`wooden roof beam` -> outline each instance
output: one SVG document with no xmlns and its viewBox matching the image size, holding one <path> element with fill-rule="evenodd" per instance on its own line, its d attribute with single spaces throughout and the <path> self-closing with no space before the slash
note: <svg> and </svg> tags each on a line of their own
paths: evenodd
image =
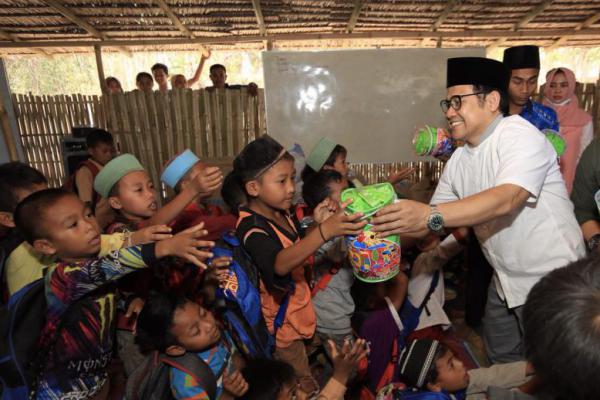
<svg viewBox="0 0 600 400">
<path fill-rule="evenodd" d="M 574 27 L 574 30 L 578 31 L 582 29 L 585 29 L 589 27 L 595 23 L 600 20 L 600 13 L 596 13 Z M 559 38 L 549 47 L 549 49 L 553 49 L 558 47 L 565 43 L 568 39 L 568 37 L 567 36 L 563 36 Z"/>
<path fill-rule="evenodd" d="M 256 16 L 259 29 L 260 35 L 265 36 L 266 34 L 266 27 L 261 7 L 260 0 L 252 0 L 252 3 L 254 11 Z"/>
<path fill-rule="evenodd" d="M 176 27 L 185 35 L 191 38 L 195 37 L 194 36 L 193 32 L 188 29 L 174 13 L 166 2 L 165 0 L 155 0 L 166 15 L 167 14 L 169 18 Z"/>
<path fill-rule="evenodd" d="M 99 31 L 90 24 L 79 17 L 73 12 L 66 7 L 58 0 L 42 0 L 55 11 L 59 13 L 76 25 L 83 29 L 93 36 L 101 40 L 106 40 L 107 36 L 103 33 Z"/>
<path fill-rule="evenodd" d="M 364 0 L 355 0 L 354 4 L 354 8 L 348 22 L 346 30 L 347 33 L 352 33 L 355 27 L 361 12 L 364 2 Z"/>
<path fill-rule="evenodd" d="M 89 23 L 77 15 L 72 11 L 63 5 L 60 0 L 41 0 L 44 2 L 51 8 L 76 25 L 83 29 L 96 38 L 104 41 L 110 39 L 107 35 L 101 32 L 94 27 Z M 131 56 L 131 52 L 127 48 L 123 47 L 119 47 L 120 50 Z"/>
<path fill-rule="evenodd" d="M 8 32 L 0 30 L 0 37 L 13 42 L 21 42 L 22 40 L 17 36 Z M 37 48 L 33 47 L 32 50 L 34 52 L 42 55 L 50 59 L 54 58 L 53 57 L 53 54 L 42 48 Z"/>
<path fill-rule="evenodd" d="M 430 29 L 433 32 L 437 31 L 447 18 L 454 10 L 457 5 L 459 5 L 462 0 L 451 0 L 447 2 L 446 6 L 435 22 L 432 25 Z M 429 38 L 424 38 L 421 43 L 421 46 L 424 46 L 429 40 Z"/>
<path fill-rule="evenodd" d="M 426 31 L 373 31 L 348 34 L 343 32 L 325 33 L 297 33 L 273 34 L 265 36 L 257 35 L 239 35 L 212 37 L 178 38 L 159 39 L 155 38 L 123 40 L 117 40 L 113 39 L 104 41 L 86 40 L 60 40 L 38 41 L 0 42 L 0 48 L 29 48 L 33 47 L 48 48 L 91 47 L 97 45 L 104 47 L 133 46 L 160 46 L 175 45 L 198 44 L 202 45 L 242 43 L 261 43 L 266 40 L 275 41 L 309 41 L 359 39 L 414 39 L 433 38 L 437 40 L 440 36 L 446 39 L 458 38 L 465 39 L 496 39 L 506 37 L 517 39 L 527 38 L 546 39 L 551 39 L 562 36 L 575 37 L 588 37 L 596 39 L 600 36 L 600 28 L 587 28 L 582 30 L 566 29 L 527 30 L 523 31 L 489 30 L 485 29 L 477 30 L 432 32 Z"/>
<path fill-rule="evenodd" d="M 514 32 L 518 31 L 538 16 L 543 13 L 548 6 L 550 6 L 553 0 L 544 0 L 539 4 L 528 12 L 523 18 L 517 22 L 511 30 Z M 508 38 L 504 37 L 497 40 L 487 47 L 491 49 L 500 46 L 505 43 Z"/>
</svg>

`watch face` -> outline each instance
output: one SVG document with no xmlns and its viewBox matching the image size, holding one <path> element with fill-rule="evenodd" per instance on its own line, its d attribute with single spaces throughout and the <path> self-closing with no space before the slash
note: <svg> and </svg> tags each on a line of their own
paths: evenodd
<svg viewBox="0 0 600 400">
<path fill-rule="evenodd" d="M 440 231 L 443 227 L 444 222 L 443 219 L 442 215 L 438 213 L 433 213 L 435 214 L 430 215 L 429 219 L 428 224 L 429 229 L 433 231 Z"/>
</svg>

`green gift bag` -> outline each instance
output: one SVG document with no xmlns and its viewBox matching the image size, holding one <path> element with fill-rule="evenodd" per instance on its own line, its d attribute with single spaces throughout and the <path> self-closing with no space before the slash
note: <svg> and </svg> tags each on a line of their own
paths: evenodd
<svg viewBox="0 0 600 400">
<path fill-rule="evenodd" d="M 359 236 L 347 236 L 346 241 L 350 263 L 353 267 L 354 275 L 359 279 L 366 282 L 381 282 L 392 278 L 397 275 L 400 270 L 401 250 L 399 235 L 392 235 L 385 238 L 376 238 L 374 232 L 370 231 L 373 225 L 367 224 Z M 345 211 L 349 214 L 360 212 L 364 213 L 364 218 L 370 221 L 373 215 L 381 208 L 392 203 L 396 200 L 396 195 L 392 185 L 388 183 L 383 183 L 357 188 L 352 188 L 344 190 L 341 196 L 342 203 L 352 198 L 352 202 L 347 207 Z"/>
</svg>

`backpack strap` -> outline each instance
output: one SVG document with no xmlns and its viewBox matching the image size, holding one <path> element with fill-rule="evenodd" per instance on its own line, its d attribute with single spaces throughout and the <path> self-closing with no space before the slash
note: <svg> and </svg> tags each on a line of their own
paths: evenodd
<svg viewBox="0 0 600 400">
<path fill-rule="evenodd" d="M 428 316 L 431 315 L 429 310 L 427 309 L 427 305 L 430 299 L 437 287 L 440 277 L 440 271 L 439 269 L 434 272 L 430 286 L 430 287 L 420 306 L 419 307 L 419 316 L 423 309 L 427 310 L 426 311 Z"/>
<path fill-rule="evenodd" d="M 391 303 L 391 301 L 386 297 L 386 301 L 390 310 L 389 310 L 398 328 L 400 333 L 393 342 L 390 360 L 387 365 L 376 387 L 378 391 L 384 386 L 392 382 L 399 357 L 399 350 L 405 346 L 408 336 L 415 330 L 418 325 L 420 316 L 423 310 L 426 309 L 427 304 L 436 288 L 440 277 L 440 272 L 438 269 L 433 275 L 429 290 L 418 308 L 413 308 L 410 314 L 404 318 L 401 317 Z"/>
<path fill-rule="evenodd" d="M 396 365 L 398 361 L 399 355 L 398 341 L 394 340 L 393 342 L 391 356 L 390 360 L 385 369 L 376 387 L 376 391 L 378 391 L 385 386 L 393 381 Z"/>
<path fill-rule="evenodd" d="M 215 399 L 217 390 L 217 378 L 207 363 L 195 354 L 189 353 L 185 353 L 184 355 L 177 357 L 169 356 L 165 354 L 161 354 L 159 360 L 163 363 L 180 370 L 193 377 L 196 381 L 207 393 L 210 399 Z M 226 359 L 218 376 L 222 374 L 228 362 Z"/>
<path fill-rule="evenodd" d="M 336 263 L 324 274 L 320 278 L 315 284 L 311 292 L 311 297 L 315 297 L 318 292 L 326 288 L 333 277 L 335 275 L 338 273 L 341 267 L 341 263 Z"/>
<path fill-rule="evenodd" d="M 100 171 L 100 170 L 96 164 L 92 161 L 89 159 L 85 159 L 87 160 L 82 161 L 78 167 L 77 169 L 78 169 L 84 166 L 88 168 L 92 174 L 93 178 L 97 176 Z"/>
<path fill-rule="evenodd" d="M 295 286 L 294 282 L 290 282 L 290 288 L 286 292 L 281 302 L 273 323 L 273 327 L 274 331 L 273 336 L 276 339 L 278 329 L 282 326 L 285 319 L 285 315 L 288 307 L 291 294 L 295 290 Z"/>
<path fill-rule="evenodd" d="M 411 306 L 405 301 L 401 311 L 401 317 L 405 328 L 402 332 L 402 336 L 406 339 L 417 327 L 419 323 L 421 313 L 425 309 L 429 316 L 429 310 L 427 309 L 427 305 L 439 282 L 440 276 L 440 271 L 436 270 L 433 274 L 430 286 L 427 293 L 421 303 L 418 307 Z"/>
<path fill-rule="evenodd" d="M 85 166 L 89 169 L 92 174 L 92 178 L 93 180 L 97 176 L 100 171 L 100 170 L 96 164 L 89 159 L 86 160 L 85 160 L 79 165 L 78 169 Z M 95 211 L 95 208 L 100 198 L 99 194 L 92 188 L 92 199 L 91 203 L 92 211 Z"/>
<path fill-rule="evenodd" d="M 249 224 L 252 228 L 245 233 L 243 238 L 237 237 L 245 244 L 246 237 L 253 231 L 264 231 L 266 235 L 279 238 L 283 245 L 284 240 L 289 241 L 277 227 L 263 217 L 253 213 L 251 213 L 242 209 L 239 213 L 239 218 L 237 224 L 238 227 L 243 224 Z M 278 329 L 282 326 L 284 321 L 291 294 L 294 292 L 295 286 L 293 281 L 291 281 L 285 293 L 275 317 L 273 324 L 273 337 L 276 339 Z M 286 217 L 291 228 L 295 231 L 295 225 L 291 219 L 292 218 Z"/>
</svg>

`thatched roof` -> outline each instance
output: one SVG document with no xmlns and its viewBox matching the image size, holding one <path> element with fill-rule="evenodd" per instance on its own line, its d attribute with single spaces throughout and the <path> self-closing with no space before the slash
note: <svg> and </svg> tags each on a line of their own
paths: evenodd
<svg viewBox="0 0 600 400">
<path fill-rule="evenodd" d="M 313 46 L 442 46 L 447 47 L 494 46 L 533 43 L 543 46 L 600 46 L 600 0 L 527 0 L 523 1 L 457 0 L 441 1 L 391 0 L 138 0 L 131 2 L 115 0 L 88 1 L 80 0 L 0 0 L 0 51 L 12 53 L 90 51 L 88 45 L 99 44 L 108 49 L 122 49 L 130 44 L 141 45 L 130 49 L 152 48 L 169 49 L 197 48 L 202 43 L 215 47 L 263 47 L 266 40 L 278 48 Z M 41 45 L 54 47 L 36 48 Z"/>
</svg>

